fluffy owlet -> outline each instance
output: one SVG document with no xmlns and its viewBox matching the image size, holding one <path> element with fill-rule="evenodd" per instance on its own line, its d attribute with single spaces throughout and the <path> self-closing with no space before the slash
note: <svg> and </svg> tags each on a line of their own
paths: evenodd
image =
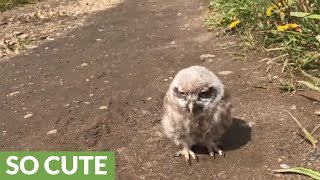
<svg viewBox="0 0 320 180">
<path fill-rule="evenodd" d="M 216 151 L 221 155 L 223 155 L 223 151 L 218 148 L 217 146 L 221 138 L 232 125 L 231 109 L 232 107 L 227 93 L 226 92 L 222 83 L 214 73 L 203 67 L 199 66 L 193 66 L 179 71 L 173 80 L 166 94 L 164 101 L 164 107 L 165 109 L 162 124 L 164 131 L 167 137 L 174 141 L 176 145 L 182 145 L 183 149 L 175 154 L 177 156 L 183 155 L 189 162 L 190 156 L 195 159 L 196 157 L 195 153 L 191 150 L 192 145 L 199 144 L 207 147 L 209 153 L 212 157 Z"/>
</svg>

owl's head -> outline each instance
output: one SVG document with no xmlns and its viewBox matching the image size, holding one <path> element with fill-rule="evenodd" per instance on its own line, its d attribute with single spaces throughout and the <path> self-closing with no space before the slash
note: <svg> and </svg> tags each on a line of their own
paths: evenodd
<svg viewBox="0 0 320 180">
<path fill-rule="evenodd" d="M 224 86 L 215 74 L 203 67 L 199 66 L 192 66 L 190 67 L 179 71 L 173 80 L 170 86 L 169 92 L 171 97 L 180 107 L 189 112 L 193 114 L 197 114 L 209 108 L 211 109 L 213 107 L 221 100 L 224 95 Z"/>
</svg>

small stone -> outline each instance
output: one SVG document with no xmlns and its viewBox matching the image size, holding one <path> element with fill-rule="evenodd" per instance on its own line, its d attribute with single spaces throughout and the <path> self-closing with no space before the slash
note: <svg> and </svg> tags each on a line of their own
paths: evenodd
<svg viewBox="0 0 320 180">
<path fill-rule="evenodd" d="M 107 110 L 108 109 L 107 106 L 100 106 L 99 109 L 102 110 Z"/>
<path fill-rule="evenodd" d="M 202 54 L 200 57 L 201 60 L 204 60 L 208 58 L 214 58 L 215 56 L 216 55 L 206 54 Z"/>
<path fill-rule="evenodd" d="M 51 130 L 45 134 L 49 135 L 52 134 L 55 134 L 59 131 L 56 129 L 52 129 L 54 130 Z"/>
<path fill-rule="evenodd" d="M 291 167 L 289 165 L 285 164 L 280 164 L 280 167 L 284 169 L 289 169 Z"/>
<path fill-rule="evenodd" d="M 248 122 L 248 126 L 252 128 L 256 123 L 254 122 Z"/>
<path fill-rule="evenodd" d="M 221 71 L 219 72 L 218 73 L 218 74 L 223 75 L 228 75 L 234 73 L 231 71 Z"/>
<path fill-rule="evenodd" d="M 50 36 L 49 36 L 45 39 L 52 41 L 54 40 L 54 38 Z"/>
<path fill-rule="evenodd" d="M 153 97 L 148 97 L 147 100 L 151 100 L 152 98 Z"/>
<path fill-rule="evenodd" d="M 183 13 L 178 13 L 177 16 L 181 16 L 182 14 Z"/>
<path fill-rule="evenodd" d="M 172 78 L 174 77 L 169 77 L 170 80 L 174 79 Z"/>
<path fill-rule="evenodd" d="M 26 115 L 25 114 L 24 119 L 26 119 L 30 118 L 34 115 L 31 113 L 30 113 Z"/>
<path fill-rule="evenodd" d="M 88 64 L 87 63 L 83 63 L 82 62 L 81 67 L 88 66 Z"/>
<path fill-rule="evenodd" d="M 91 97 L 92 97 L 95 95 L 93 94 L 88 95 Z"/>
<path fill-rule="evenodd" d="M 293 110 L 295 110 L 297 108 L 296 105 L 292 105 L 291 108 Z"/>
<path fill-rule="evenodd" d="M 84 104 L 90 104 L 90 102 L 84 102 Z"/>
<path fill-rule="evenodd" d="M 177 43 L 175 41 L 170 41 L 172 42 L 169 44 L 173 45 Z"/>
<path fill-rule="evenodd" d="M 320 116 L 320 110 L 319 110 L 314 113 L 318 116 Z"/>
<path fill-rule="evenodd" d="M 165 82 L 169 81 L 167 80 L 169 79 L 164 79 Z"/>
<path fill-rule="evenodd" d="M 103 39 L 96 39 L 96 41 L 101 41 Z"/>
<path fill-rule="evenodd" d="M 20 93 L 19 91 L 15 91 L 17 92 L 9 93 L 11 94 L 7 95 L 11 97 L 14 96 Z"/>
</svg>

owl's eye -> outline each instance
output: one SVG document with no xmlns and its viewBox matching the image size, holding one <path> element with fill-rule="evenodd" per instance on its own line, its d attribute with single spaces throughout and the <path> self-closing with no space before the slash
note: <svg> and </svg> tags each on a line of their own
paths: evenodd
<svg viewBox="0 0 320 180">
<path fill-rule="evenodd" d="M 211 86 L 208 90 L 200 92 L 199 95 L 200 98 L 211 98 L 209 97 L 213 96 L 215 89 L 212 87 Z"/>
<path fill-rule="evenodd" d="M 202 98 L 205 98 L 209 96 L 209 94 L 210 96 L 209 91 L 204 91 L 202 92 L 198 95 Z"/>
<path fill-rule="evenodd" d="M 182 98 L 186 97 L 187 94 L 184 92 L 179 91 L 177 87 L 173 89 L 175 90 L 174 91 L 178 97 Z"/>
</svg>

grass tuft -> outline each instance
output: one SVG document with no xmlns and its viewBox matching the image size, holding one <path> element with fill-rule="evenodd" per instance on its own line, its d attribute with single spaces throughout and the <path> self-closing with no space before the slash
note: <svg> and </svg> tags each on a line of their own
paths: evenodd
<svg viewBox="0 0 320 180">
<path fill-rule="evenodd" d="M 294 75 L 301 73 L 302 70 L 315 78 L 320 78 L 320 1 L 318 0 L 256 0 L 210 0 L 209 8 L 212 9 L 206 20 L 206 24 L 209 30 L 218 29 L 228 33 L 235 33 L 239 34 L 248 50 L 254 49 L 271 52 L 273 56 L 280 56 L 286 54 L 278 62 L 284 63 L 282 71 L 287 71 Z M 320 85 L 310 81 L 316 88 Z"/>
<path fill-rule="evenodd" d="M 282 169 L 272 170 L 272 172 L 279 173 L 293 173 L 305 175 L 317 180 L 320 180 L 320 172 L 311 169 L 300 167 L 293 167 L 295 168 Z M 314 130 L 310 133 L 306 130 L 298 120 L 297 118 L 292 115 L 289 111 L 287 111 L 290 116 L 291 116 L 301 129 L 303 132 L 305 136 L 305 139 L 309 141 L 312 144 L 313 148 L 312 152 L 316 150 L 318 148 L 317 145 L 318 142 L 316 138 L 312 135 L 316 130 L 320 128 L 320 124 L 316 126 Z"/>
<path fill-rule="evenodd" d="M 278 173 L 296 173 L 305 175 L 310 177 L 316 180 L 320 180 L 320 172 L 305 168 L 299 167 L 295 167 L 293 168 L 285 169 L 281 169 L 273 170 L 271 171 Z"/>
<path fill-rule="evenodd" d="M 0 12 L 3 12 L 12 8 L 16 6 L 27 4 L 32 4 L 37 2 L 39 0 L 0 0 Z"/>
</svg>

